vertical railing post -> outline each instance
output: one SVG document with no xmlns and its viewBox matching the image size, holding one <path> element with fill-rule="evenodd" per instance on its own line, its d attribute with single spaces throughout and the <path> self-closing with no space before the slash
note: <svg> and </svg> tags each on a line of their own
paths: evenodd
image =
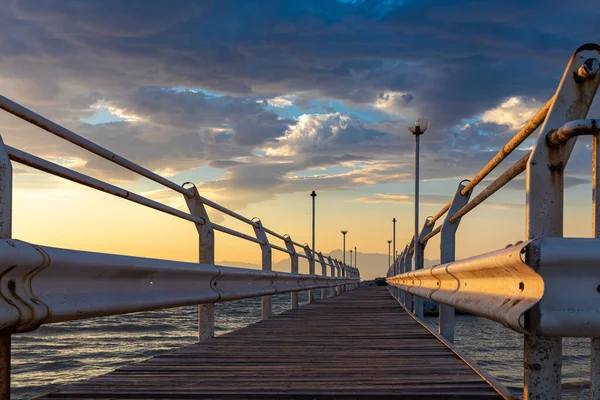
<svg viewBox="0 0 600 400">
<path fill-rule="evenodd" d="M 337 277 L 341 277 L 341 263 L 339 260 L 335 259 L 336 269 L 336 275 Z M 340 295 L 341 293 L 341 286 L 337 285 L 339 286 L 336 286 L 336 295 Z"/>
<path fill-rule="evenodd" d="M 335 271 L 335 267 L 331 256 L 329 256 L 327 257 L 330 267 L 330 275 L 331 277 L 335 277 L 336 276 Z M 336 290 L 334 286 L 333 286 L 329 288 L 329 297 L 333 297 L 335 296 L 335 292 Z"/>
<path fill-rule="evenodd" d="M 313 258 L 315 254 L 314 249 L 310 249 L 309 245 L 305 243 L 304 248 L 305 254 L 308 259 L 309 263 L 309 274 L 314 275 L 315 273 L 313 267 L 314 267 Z M 314 303 L 314 289 L 310 289 L 306 292 L 308 292 L 308 303 Z"/>
<path fill-rule="evenodd" d="M 415 265 L 415 270 L 422 269 L 424 268 L 424 253 L 427 242 L 421 243 L 424 237 L 430 233 L 433 229 L 433 223 L 432 226 L 427 226 L 431 218 L 432 217 L 428 217 L 425 222 L 423 227 L 419 235 L 419 240 L 415 247 L 415 260 L 419 259 L 418 260 L 418 264 Z M 415 295 L 415 311 L 417 318 L 422 319 L 424 318 L 424 314 L 423 305 L 424 299 Z M 417 252 L 419 253 L 417 259 Z"/>
<path fill-rule="evenodd" d="M 405 254 L 404 261 L 404 265 L 405 273 L 411 272 L 412 268 L 412 257 L 410 256 L 410 252 L 414 245 L 414 235 L 413 238 L 410 243 Z M 405 293 L 405 297 L 406 307 L 410 312 L 413 312 L 413 296 L 409 293 Z"/>
<path fill-rule="evenodd" d="M 399 268 L 398 267 L 398 258 L 395 254 L 394 256 L 394 264 L 391 264 L 395 267 L 393 269 L 394 271 L 392 276 L 395 276 L 399 274 L 400 272 Z M 400 290 L 395 285 L 394 288 L 394 297 L 399 300 L 400 299 L 400 295 L 399 297 L 398 294 Z"/>
<path fill-rule="evenodd" d="M 264 228 L 260 220 L 256 218 L 252 221 L 256 224 L 253 226 L 256 237 L 261 242 L 262 264 L 262 271 L 272 271 L 272 250 Z M 266 320 L 272 318 L 272 300 L 271 295 L 261 296 L 261 316 L 262 320 Z"/>
<path fill-rule="evenodd" d="M 322 268 L 322 272 L 321 275 L 326 278 L 327 274 L 325 260 L 323 255 L 320 251 L 319 253 L 317 253 L 319 259 L 319 263 L 320 263 Z M 322 300 L 326 298 L 326 288 L 321 288 L 321 292 L 320 290 L 321 296 L 320 295 L 321 299 Z"/>
<path fill-rule="evenodd" d="M 12 238 L 12 165 L 0 135 L 0 238 L 7 238 Z M 11 378 L 11 336 L 8 332 L 0 335 L 0 400 L 6 400 L 10 399 Z"/>
<path fill-rule="evenodd" d="M 405 256 L 407 252 L 408 248 L 408 245 L 406 245 L 404 250 L 402 252 L 399 257 L 399 273 L 403 275 L 406 271 L 405 270 Z M 402 304 L 405 304 L 406 293 L 404 291 L 400 291 L 400 299 Z"/>
<path fill-rule="evenodd" d="M 190 197 L 184 195 L 190 214 L 205 219 L 205 224 L 196 224 L 196 228 L 199 236 L 199 263 L 214 265 L 215 261 L 214 236 L 214 231 L 201 197 L 195 185 L 191 185 L 190 189 L 194 195 Z M 209 304 L 202 304 L 198 306 L 198 333 L 199 343 L 213 338 L 215 329 L 214 326 L 215 320 L 214 307 L 214 303 Z"/>
<path fill-rule="evenodd" d="M 462 192 L 468 181 L 464 179 L 459 185 L 442 226 L 440 234 L 441 235 L 440 244 L 440 264 L 455 262 L 455 238 L 457 230 L 461 220 L 460 218 L 452 224 L 449 219 L 458 211 L 468 203 L 472 190 L 463 196 Z M 439 333 L 451 343 L 454 343 L 455 319 L 455 311 L 453 307 L 447 305 L 439 304 Z"/>
<path fill-rule="evenodd" d="M 585 118 L 596 93 L 600 79 L 598 68 L 600 56 L 600 47 L 596 45 L 584 45 L 577 50 L 570 60 L 556 92 L 555 99 L 544 122 L 540 128 L 536 144 L 528 161 L 526 184 L 527 191 L 526 222 L 527 239 L 539 239 L 545 237 L 563 237 L 564 199 L 564 169 L 577 138 L 573 138 L 559 148 L 550 148 L 546 140 L 548 133 L 570 121 Z M 532 333 L 525 336 L 524 351 L 524 399 L 559 400 L 561 395 L 562 338 L 539 336 L 536 331 L 539 321 L 545 317 L 540 310 L 544 299 L 525 314 L 525 328 Z M 543 277 L 545 270 L 538 268 L 537 272 Z"/>
<path fill-rule="evenodd" d="M 315 267 L 316 246 L 315 243 L 315 202 L 317 194 L 314 189 L 310 195 L 312 198 L 312 255 L 309 261 L 309 274 L 314 275 L 316 274 Z M 314 295 L 314 289 L 310 289 L 308 292 L 308 299 L 309 303 L 314 303 L 315 300 Z"/>
<path fill-rule="evenodd" d="M 595 239 L 600 239 L 600 200 L 599 196 L 600 172 L 600 152 L 598 148 L 598 135 L 593 135 L 592 158 L 592 234 Z M 600 338 L 591 338 L 591 345 L 590 384 L 590 400 L 600 400 Z"/>
<path fill-rule="evenodd" d="M 285 242 L 287 250 L 290 251 L 291 269 L 291 273 L 298 274 L 299 270 L 299 258 L 292 240 L 290 236 L 285 236 Z M 295 309 L 299 308 L 298 296 L 298 292 L 292 292 L 290 295 L 290 305 L 291 309 Z"/>
</svg>

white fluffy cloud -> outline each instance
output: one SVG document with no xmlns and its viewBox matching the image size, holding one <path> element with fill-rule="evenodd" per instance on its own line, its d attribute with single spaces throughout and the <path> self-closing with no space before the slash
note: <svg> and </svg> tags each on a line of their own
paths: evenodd
<svg viewBox="0 0 600 400">
<path fill-rule="evenodd" d="M 287 97 L 276 97 L 274 98 L 266 100 L 268 104 L 273 107 L 282 108 L 289 107 L 293 105 L 293 103 L 291 99 Z"/>
<path fill-rule="evenodd" d="M 415 110 L 411 107 L 409 105 L 414 98 L 412 94 L 407 92 L 387 91 L 380 94 L 375 100 L 373 104 L 373 108 L 391 115 L 401 115 L 408 118 L 416 118 Z"/>
<path fill-rule="evenodd" d="M 497 107 L 486 111 L 482 114 L 481 119 L 483 122 L 509 126 L 512 129 L 518 129 L 530 120 L 533 116 L 544 104 L 534 99 L 528 99 L 524 97 L 510 97 Z"/>
<path fill-rule="evenodd" d="M 266 154 L 274 156 L 291 156 L 303 153 L 316 153 L 334 150 L 341 151 L 347 148 L 360 143 L 364 145 L 371 141 L 375 141 L 386 136 L 384 132 L 367 128 L 360 119 L 336 112 L 324 114 L 305 114 L 300 116 L 295 123 L 289 127 L 284 136 L 265 148 Z"/>
</svg>

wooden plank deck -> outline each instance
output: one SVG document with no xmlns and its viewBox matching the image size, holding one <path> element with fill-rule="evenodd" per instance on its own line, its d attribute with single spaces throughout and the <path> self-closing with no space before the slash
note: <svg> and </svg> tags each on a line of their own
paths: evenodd
<svg viewBox="0 0 600 400">
<path fill-rule="evenodd" d="M 407 314 L 384 287 L 361 287 L 343 295 L 288 311 L 270 320 L 261 322 L 219 337 L 209 343 L 195 344 L 137 363 L 122 367 L 113 372 L 68 387 L 47 397 L 64 399 L 133 398 L 164 399 L 246 398 L 265 399 L 302 398 L 306 399 L 343 398 L 388 398 L 400 396 L 406 399 L 419 398 L 493 399 L 502 397 L 461 359 Z"/>
</svg>

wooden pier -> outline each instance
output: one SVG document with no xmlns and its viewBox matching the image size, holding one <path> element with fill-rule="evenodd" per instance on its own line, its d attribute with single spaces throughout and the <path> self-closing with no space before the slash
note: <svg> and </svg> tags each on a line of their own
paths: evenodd
<svg viewBox="0 0 600 400">
<path fill-rule="evenodd" d="M 264 399 L 300 398 L 304 399 L 347 398 L 411 398 L 502 399 L 502 395 L 455 353 L 406 313 L 385 287 L 361 287 L 340 296 L 316 302 L 221 336 L 211 341 L 192 345 L 147 360 L 122 367 L 112 372 L 65 388 L 46 397 L 58 399 L 138 398 L 159 399 L 247 398 Z"/>
</svg>

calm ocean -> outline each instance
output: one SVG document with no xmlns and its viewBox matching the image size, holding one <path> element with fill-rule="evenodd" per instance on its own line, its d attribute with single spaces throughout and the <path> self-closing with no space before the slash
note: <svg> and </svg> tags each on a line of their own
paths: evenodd
<svg viewBox="0 0 600 400">
<path fill-rule="evenodd" d="M 33 332 L 13 336 L 13 399 L 27 399 L 41 395 L 67 384 L 109 372 L 124 364 L 142 360 L 196 341 L 197 317 L 197 306 L 74 322 L 46 325 Z M 508 387 L 519 394 L 522 383 L 522 337 L 496 323 L 472 316 L 457 316 L 456 345 L 467 353 Z M 589 399 L 589 392 L 581 388 L 580 383 L 589 379 L 589 340 L 575 339 L 564 339 L 563 381 L 568 387 L 564 399 Z M 260 298 L 227 303 L 219 303 L 216 307 L 216 323 L 217 335 L 260 321 Z M 289 308 L 289 295 L 273 296 L 273 309 L 277 314 Z M 435 317 L 427 317 L 426 322 L 434 327 L 437 321 Z M 301 304 L 307 304 L 306 292 L 299 295 Z"/>
</svg>

